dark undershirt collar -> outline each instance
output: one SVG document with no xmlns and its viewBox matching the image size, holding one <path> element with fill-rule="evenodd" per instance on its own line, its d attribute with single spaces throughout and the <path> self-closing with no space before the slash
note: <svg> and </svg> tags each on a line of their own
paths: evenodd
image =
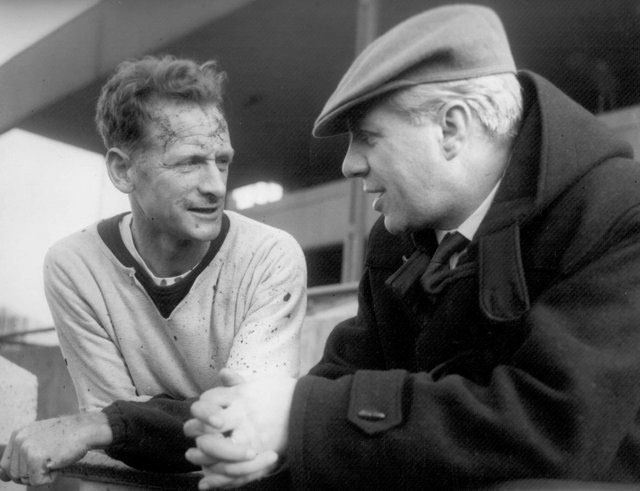
<svg viewBox="0 0 640 491">
<path fill-rule="evenodd" d="M 223 214 L 221 230 L 217 238 L 211 241 L 208 251 L 198 265 L 185 277 L 180 281 L 170 286 L 160 286 L 155 284 L 143 267 L 135 260 L 126 247 L 122 239 L 119 229 L 119 222 L 128 211 L 102 221 L 97 226 L 98 234 L 105 244 L 123 266 L 134 269 L 136 278 L 148 294 L 163 317 L 168 318 L 179 303 L 183 300 L 190 290 L 199 274 L 208 266 L 221 247 L 229 231 L 230 223 L 228 216 Z"/>
</svg>

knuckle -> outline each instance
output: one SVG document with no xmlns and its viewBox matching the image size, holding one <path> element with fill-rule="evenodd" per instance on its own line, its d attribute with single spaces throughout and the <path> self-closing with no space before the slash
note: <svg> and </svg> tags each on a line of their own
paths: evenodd
<svg viewBox="0 0 640 491">
<path fill-rule="evenodd" d="M 36 444 L 35 446 L 32 441 L 28 439 L 25 439 L 22 443 L 20 447 L 22 456 L 30 456 L 28 457 L 37 456 L 39 453 L 39 448 Z"/>
<path fill-rule="evenodd" d="M 26 440 L 27 440 L 27 436 L 24 431 L 22 429 L 18 430 L 17 430 L 13 433 L 12 438 L 13 442 L 17 445 L 23 445 Z"/>
</svg>

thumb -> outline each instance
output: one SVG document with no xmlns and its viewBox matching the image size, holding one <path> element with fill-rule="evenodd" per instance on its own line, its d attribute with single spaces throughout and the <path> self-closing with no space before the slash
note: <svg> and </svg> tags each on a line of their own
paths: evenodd
<svg viewBox="0 0 640 491">
<path fill-rule="evenodd" d="M 223 368 L 219 373 L 220 379 L 223 386 L 229 387 L 241 384 L 246 380 L 236 371 L 232 369 L 228 368 Z"/>
</svg>

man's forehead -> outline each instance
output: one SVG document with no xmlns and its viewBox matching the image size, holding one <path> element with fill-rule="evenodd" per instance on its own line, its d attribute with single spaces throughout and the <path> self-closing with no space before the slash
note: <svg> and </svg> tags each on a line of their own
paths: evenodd
<svg viewBox="0 0 640 491">
<path fill-rule="evenodd" d="M 217 105 L 212 103 L 204 104 L 199 104 L 187 102 L 160 101 L 150 105 L 149 112 L 150 122 L 162 127 L 172 126 L 176 129 L 188 128 L 197 124 L 215 126 L 222 126 L 226 127 L 226 121 L 222 113 Z"/>
<path fill-rule="evenodd" d="M 346 125 L 349 131 L 364 129 L 365 126 L 375 125 L 378 119 L 379 110 L 387 107 L 384 100 L 377 100 L 369 103 L 358 106 L 349 112 L 346 117 Z"/>
<path fill-rule="evenodd" d="M 214 104 L 207 104 L 185 103 L 169 101 L 168 102 L 160 101 L 152 105 L 149 111 L 149 121 L 147 125 L 148 137 L 158 141 L 167 146 L 179 139 L 192 138 L 209 138 L 220 140 L 228 138 L 228 127 L 225 119 L 219 108 Z"/>
</svg>

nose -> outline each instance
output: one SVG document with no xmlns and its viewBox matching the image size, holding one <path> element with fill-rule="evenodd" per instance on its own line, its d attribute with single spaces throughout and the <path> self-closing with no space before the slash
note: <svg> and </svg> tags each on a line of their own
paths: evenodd
<svg viewBox="0 0 640 491">
<path fill-rule="evenodd" d="M 211 195 L 218 199 L 224 198 L 226 191 L 226 170 L 222 173 L 215 162 L 208 162 L 207 164 L 202 166 L 202 169 L 199 175 L 198 188 L 201 193 L 207 195 Z"/>
<path fill-rule="evenodd" d="M 345 177 L 350 178 L 364 177 L 369 171 L 369 167 L 366 158 L 354 149 L 352 143 L 348 149 L 342 164 L 342 172 Z"/>
</svg>

